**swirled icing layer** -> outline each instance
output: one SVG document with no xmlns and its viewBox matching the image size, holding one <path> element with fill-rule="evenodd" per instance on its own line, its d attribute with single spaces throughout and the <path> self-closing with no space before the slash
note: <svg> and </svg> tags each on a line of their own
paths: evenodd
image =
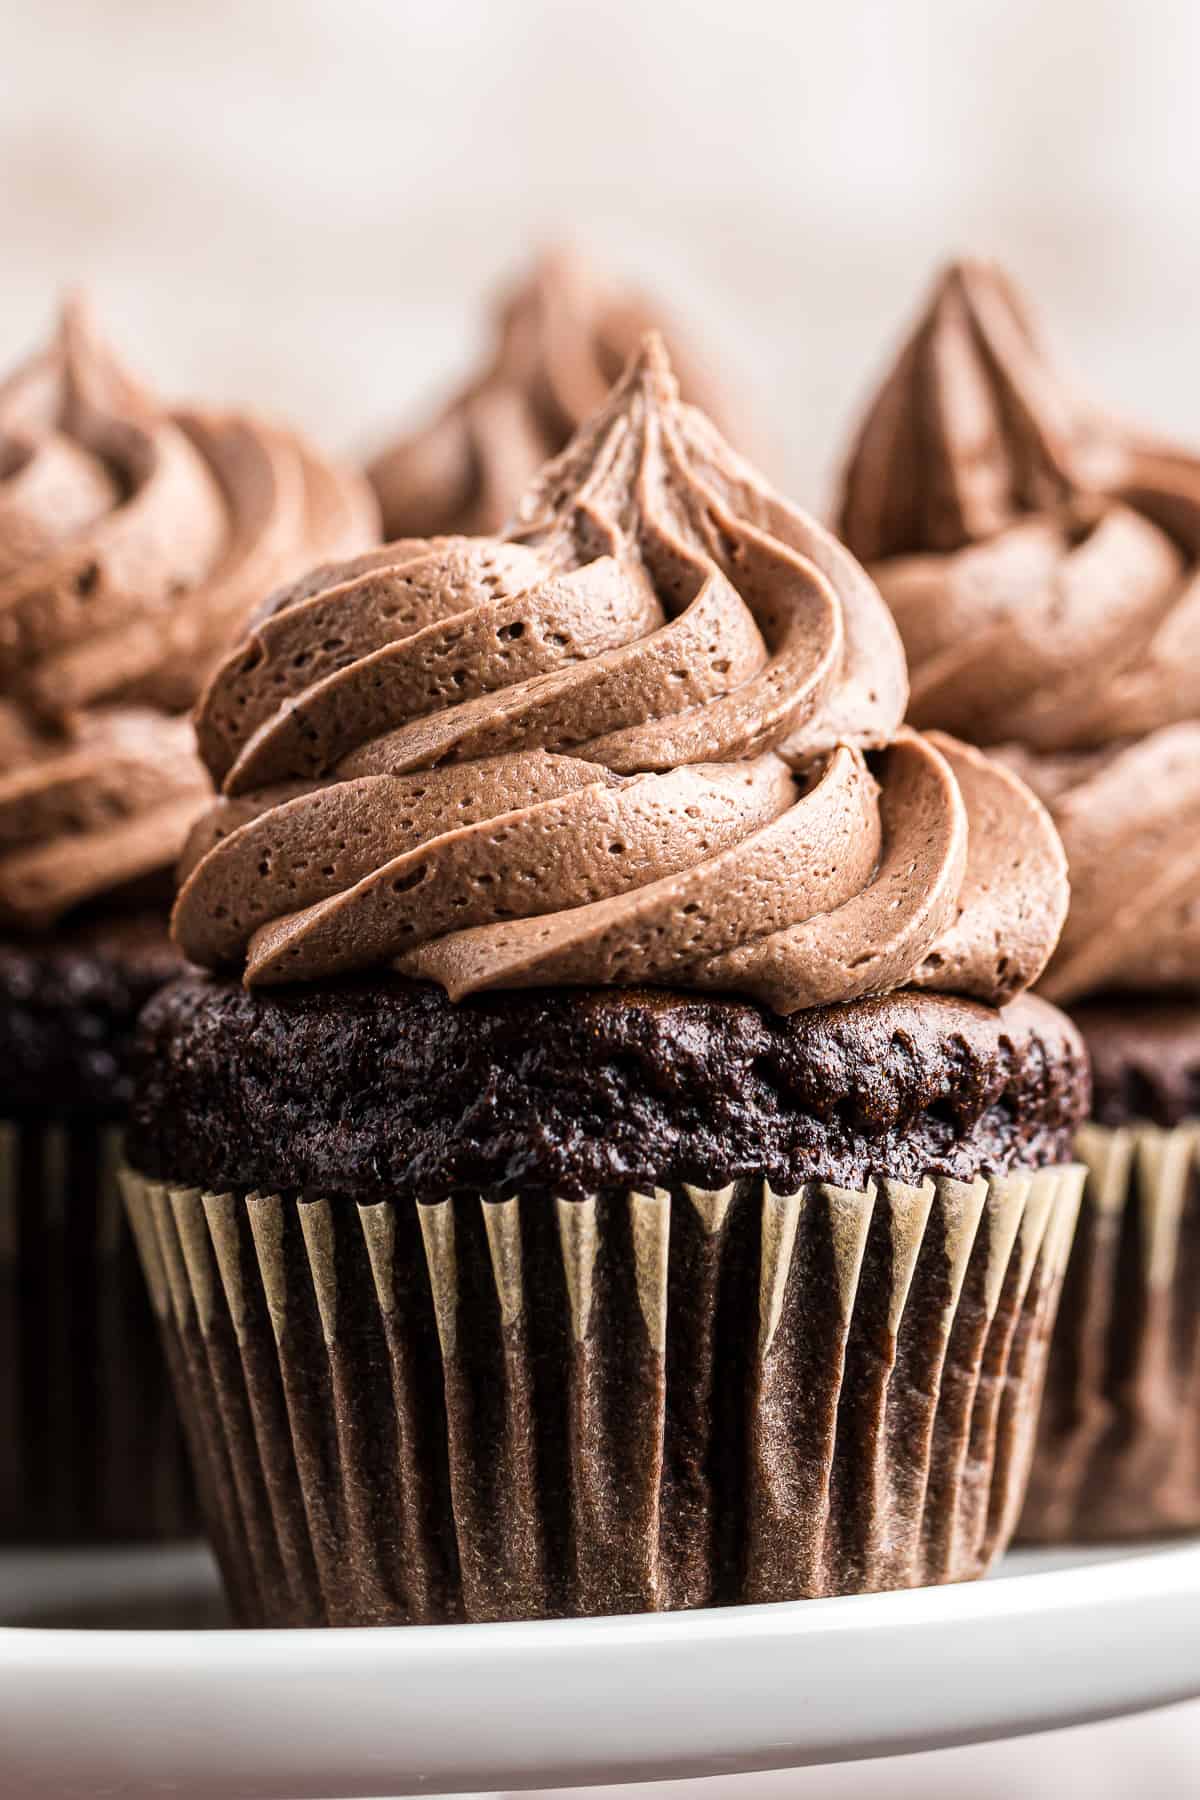
<svg viewBox="0 0 1200 1800">
<path fill-rule="evenodd" d="M 607 289 L 573 256 L 558 250 L 545 255 L 498 309 L 495 349 L 488 363 L 444 408 L 428 426 L 382 451 L 367 470 L 380 502 L 387 537 L 496 533 L 508 523 L 523 492 L 545 462 L 564 448 L 575 431 L 601 407 L 652 320 L 651 309 L 636 296 Z M 683 392 L 719 421 L 728 419 L 727 407 L 698 363 L 686 354 L 678 332 L 667 332 Z"/>
<path fill-rule="evenodd" d="M 1000 754 L 1041 795 L 1061 832 L 1071 871 L 1072 904 L 1059 946 L 1041 987 L 1049 997 L 1062 1002 L 1107 989 L 1170 991 L 1200 986 L 1200 721 L 1178 724 L 1097 752 L 1046 758 L 1011 747 Z"/>
<path fill-rule="evenodd" d="M 45 730 L 0 700 L 0 925 L 29 931 L 47 928 L 79 904 L 167 868 L 204 802 L 207 785 L 195 752 L 191 723 L 144 708 L 95 709 L 80 716 L 69 732 Z"/>
<path fill-rule="evenodd" d="M 1187 749 L 1200 714 L 1200 460 L 1124 429 L 1075 399 L 1051 372 L 1023 304 L 999 270 L 970 262 L 948 269 L 868 413 L 847 466 L 840 515 L 841 533 L 868 565 L 899 625 L 911 669 L 910 721 L 920 728 L 940 727 L 987 745 L 1018 744 L 1051 759 L 1045 769 L 1026 759 L 1021 768 L 1039 792 L 1065 781 L 1073 796 L 1059 820 L 1071 859 L 1072 913 L 1051 974 L 1052 991 L 1064 997 L 1109 983 L 1200 984 L 1200 941 L 1185 919 L 1200 901 L 1200 879 L 1182 809 Z M 1121 919 L 1138 917 L 1132 936 L 1110 917 L 1136 870 L 1143 888 Z"/>
<path fill-rule="evenodd" d="M 999 270 L 966 262 L 944 272 L 918 325 L 870 408 L 847 465 L 838 525 L 845 542 L 868 565 L 897 619 L 910 663 L 912 723 L 954 730 L 985 744 L 1013 739 L 1048 751 L 1086 749 L 1200 714 L 1200 463 L 1137 441 L 1074 398 L 1049 368 L 1021 299 Z"/>
<path fill-rule="evenodd" d="M 344 554 L 373 540 L 374 504 L 364 482 L 318 457 L 296 434 L 238 413 L 170 412 L 128 375 L 98 337 L 81 305 L 68 304 L 55 340 L 0 387 L 0 918 L 37 930 L 84 899 L 111 892 L 132 877 L 170 866 L 206 789 L 188 725 L 172 715 L 192 703 L 223 642 L 262 592 L 323 556 Z"/>
<path fill-rule="evenodd" d="M 905 702 L 904 664 L 889 616 L 861 570 L 829 534 L 776 497 L 677 394 L 660 347 L 651 339 L 601 412 L 532 485 L 508 539 L 407 541 L 283 593 L 214 677 L 198 715 L 201 749 L 225 793 L 190 841 L 174 926 L 187 953 L 212 967 L 243 961 L 250 984 L 313 978 L 392 961 L 405 973 L 439 981 L 453 997 L 495 987 L 653 984 L 749 993 L 781 1012 L 916 985 L 1004 1000 L 1036 978 L 1066 909 L 1062 851 L 1042 807 L 1004 770 L 950 740 L 897 733 Z"/>
<path fill-rule="evenodd" d="M 295 433 L 242 414 L 169 411 L 128 375 L 99 337 L 79 302 L 67 305 L 56 340 L 0 386 L 0 690 L 57 719 L 99 701 L 131 699 L 177 709 L 192 703 L 218 650 L 263 591 L 325 557 L 349 554 L 374 539 L 375 517 L 370 497 L 360 480 L 321 458 Z"/>
<path fill-rule="evenodd" d="M 948 556 L 907 557 L 876 565 L 872 570 L 897 621 L 909 653 L 912 689 L 910 717 L 917 726 L 939 725 L 989 745 L 1015 739 L 1049 752 L 1088 749 L 1200 714 L 1200 579 L 1178 545 L 1143 514 L 1123 504 L 1081 500 L 1055 514 L 1033 515 L 992 539 Z"/>
</svg>

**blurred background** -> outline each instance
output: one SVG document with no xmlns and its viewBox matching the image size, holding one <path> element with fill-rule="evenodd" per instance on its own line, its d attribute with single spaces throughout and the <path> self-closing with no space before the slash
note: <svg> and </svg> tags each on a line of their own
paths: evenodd
<svg viewBox="0 0 1200 1800">
<path fill-rule="evenodd" d="M 569 240 L 603 271 L 638 282 L 675 312 L 745 387 L 781 485 L 820 505 L 851 419 L 940 257 L 964 250 L 1001 257 L 1031 289 L 1057 345 L 1096 397 L 1157 427 L 1200 438 L 1196 297 L 1200 284 L 1200 6 L 1193 0 L 737 0 L 277 0 L 208 0 L 200 7 L 149 0 L 42 0 L 6 10 L 0 83 L 0 370 L 44 336 L 61 286 L 85 282 L 122 351 L 169 395 L 256 403 L 294 416 L 332 448 L 363 452 L 423 410 L 473 364 L 487 337 L 486 300 L 544 242 Z M 1192 1708 L 1058 1737 L 841 1771 L 720 1781 L 702 1791 L 736 1800 L 925 1796 L 1195 1796 L 1200 1714 Z"/>
<path fill-rule="evenodd" d="M 1200 271 L 1199 7 L 1191 0 L 737 0 L 276 0 L 209 0 L 197 7 L 152 0 L 45 0 L 6 11 L 0 105 L 0 340 L 7 360 L 42 334 L 59 284 L 86 280 L 117 340 L 169 394 L 254 401 L 291 414 L 337 449 L 362 449 L 446 388 L 484 341 L 484 298 L 542 242 L 567 236 L 612 274 L 635 277 L 677 310 L 746 382 L 777 448 L 774 474 L 800 498 L 815 501 L 862 391 L 941 256 L 962 249 L 1001 256 L 1032 289 L 1056 343 L 1101 399 L 1163 427 L 1200 436 L 1193 321 Z"/>
</svg>

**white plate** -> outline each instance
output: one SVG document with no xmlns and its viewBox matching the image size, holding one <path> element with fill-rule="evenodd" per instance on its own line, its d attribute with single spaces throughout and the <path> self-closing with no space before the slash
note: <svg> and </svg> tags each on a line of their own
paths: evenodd
<svg viewBox="0 0 1200 1800">
<path fill-rule="evenodd" d="M 634 1618 L 463 1627 L 242 1633 L 201 1627 L 220 1622 L 211 1568 L 203 1551 L 0 1558 L 0 1617 L 22 1623 L 0 1631 L 0 1794 L 169 1795 L 175 1800 L 307 1800 L 676 1778 L 880 1755 L 1076 1723 L 1200 1695 L 1200 1542 L 1139 1550 L 1010 1556 L 986 1584 L 837 1600 Z"/>
</svg>

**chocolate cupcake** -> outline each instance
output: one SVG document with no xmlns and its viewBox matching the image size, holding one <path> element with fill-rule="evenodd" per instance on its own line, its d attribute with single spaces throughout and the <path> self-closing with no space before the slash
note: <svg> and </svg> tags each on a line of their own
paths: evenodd
<svg viewBox="0 0 1200 1800">
<path fill-rule="evenodd" d="M 1193 1298 L 1200 1239 L 1200 754 L 1200 462 L 1121 427 L 1078 399 L 1053 375 L 1021 299 L 995 268 L 970 263 L 949 268 L 866 418 L 848 465 L 839 526 L 890 602 L 910 656 L 913 724 L 944 727 L 994 747 L 1044 799 L 1059 826 L 1070 864 L 1072 908 L 1041 991 L 1068 1007 L 1084 1032 L 1097 1071 L 1096 1110 L 1077 1147 L 1090 1173 L 1050 1367 L 1040 1438 L 1022 1534 L 1047 1541 L 1103 1539 L 1200 1526 L 1200 1370 Z"/>
<path fill-rule="evenodd" d="M 677 393 L 652 339 L 601 411 L 534 483 L 507 538 L 404 544 L 279 594 L 213 678 L 198 713 L 202 753 L 225 793 L 191 835 L 174 927 L 188 955 L 209 969 L 166 988 L 147 1009 L 125 1189 L 202 1468 L 212 1534 L 243 1623 L 362 1623 L 556 1616 L 802 1597 L 978 1576 L 1009 1536 L 1022 1495 L 1046 1347 L 1083 1178 L 1069 1149 L 1089 1096 L 1083 1046 L 1062 1014 L 1022 995 L 1049 957 L 1066 906 L 1065 861 L 1045 810 L 1014 776 L 958 743 L 900 729 L 907 691 L 899 641 L 872 584 L 832 536 L 774 495 Z"/>
<path fill-rule="evenodd" d="M 236 414 L 171 413 L 125 374 L 73 302 L 52 345 L 0 385 L 0 1345 L 0 1539 L 131 1537 L 175 1533 L 195 1519 L 182 1452 L 150 1314 L 116 1185 L 117 1139 L 128 1096 L 134 1022 L 146 999 L 184 966 L 167 933 L 172 865 L 209 791 L 183 708 L 193 701 L 219 645 L 266 584 L 372 540 L 373 503 L 363 484 L 320 460 L 293 434 Z"/>
<path fill-rule="evenodd" d="M 548 459 L 562 451 L 576 430 L 601 407 L 647 328 L 665 325 L 660 312 L 636 294 L 605 285 L 576 256 L 558 249 L 544 254 L 496 309 L 494 348 L 485 364 L 425 427 L 380 451 L 367 470 L 381 505 L 385 534 L 390 539 L 498 532 L 508 524 L 524 491 Z M 728 405 L 699 361 L 687 351 L 678 329 L 666 331 L 685 397 L 698 402 L 719 423 L 728 423 Z"/>
</svg>

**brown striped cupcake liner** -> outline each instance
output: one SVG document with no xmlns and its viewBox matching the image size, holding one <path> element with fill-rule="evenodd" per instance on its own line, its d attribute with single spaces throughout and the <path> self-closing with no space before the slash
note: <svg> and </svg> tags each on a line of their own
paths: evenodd
<svg viewBox="0 0 1200 1800">
<path fill-rule="evenodd" d="M 76 1542 L 180 1537 L 198 1529 L 190 1472 L 160 1344 L 118 1184 L 119 1133 L 106 1125 L 0 1120 L 0 1542 Z"/>
<path fill-rule="evenodd" d="M 1019 1531 L 1023 1539 L 1046 1542 L 1096 1542 L 1200 1529 L 1200 1161 L 1200 1119 L 1167 1130 L 1144 1122 L 1112 1129 L 1089 1123 L 1078 1135 L 1077 1151 L 1088 1173 L 1053 1342 L 1029 1492 Z"/>
<path fill-rule="evenodd" d="M 964 1183 L 937 1177 L 916 1188 L 883 1178 L 856 1192 L 816 1182 L 789 1196 L 749 1179 L 713 1193 L 686 1186 L 571 1201 L 536 1194 L 365 1205 L 259 1194 L 205 1193 L 123 1172 L 124 1193 L 198 1464 L 203 1500 L 237 1620 L 244 1625 L 382 1624 L 589 1615 L 801 1598 L 971 1579 L 982 1574 L 1011 1537 L 1024 1492 L 1049 1338 L 1085 1172 L 1073 1165 Z"/>
</svg>

